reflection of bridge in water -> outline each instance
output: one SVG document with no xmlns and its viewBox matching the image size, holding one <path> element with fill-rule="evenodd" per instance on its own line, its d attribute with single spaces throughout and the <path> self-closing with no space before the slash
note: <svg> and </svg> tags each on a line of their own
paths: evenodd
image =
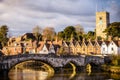
<svg viewBox="0 0 120 80">
<path fill-rule="evenodd" d="M 65 66 L 66 65 L 71 63 L 75 65 L 76 66 L 82 66 L 80 67 L 84 66 L 83 67 L 90 63 L 95 63 L 93 64 L 99 65 L 104 64 L 104 57 L 98 56 L 86 56 L 76 55 L 78 56 L 72 55 L 61 56 L 57 56 L 54 54 L 43 55 L 41 54 L 25 54 L 21 55 L 7 56 L 5 56 L 1 57 L 0 60 L 0 69 L 3 70 L 9 70 L 14 66 L 22 62 L 28 61 L 31 60 L 37 60 L 45 63 L 54 68 L 56 68 L 60 67 L 60 68 Z"/>
<path fill-rule="evenodd" d="M 72 79 L 76 74 L 76 70 L 78 70 L 78 68 L 84 69 L 82 68 L 87 67 L 85 66 L 89 64 L 94 65 L 92 64 L 99 66 L 105 63 L 106 62 L 106 58 L 103 56 L 96 56 L 74 55 L 66 55 L 58 56 L 54 54 L 42 55 L 44 54 L 23 54 L 21 55 L 5 56 L 0 57 L 0 71 L 6 71 L 8 75 L 8 71 L 9 71 L 13 70 L 17 72 L 18 71 L 22 71 L 22 73 L 25 69 L 25 73 L 28 69 L 30 70 L 34 70 L 31 72 L 37 71 L 38 69 L 38 73 L 40 71 L 46 72 L 48 73 L 47 77 L 49 77 L 53 76 L 55 72 L 63 71 L 64 72 L 65 71 L 66 73 L 67 75 L 67 71 L 64 70 L 69 70 L 64 68 L 68 68 L 67 67 L 71 68 L 70 71 L 72 71 L 69 75 L 69 79 Z"/>
</svg>

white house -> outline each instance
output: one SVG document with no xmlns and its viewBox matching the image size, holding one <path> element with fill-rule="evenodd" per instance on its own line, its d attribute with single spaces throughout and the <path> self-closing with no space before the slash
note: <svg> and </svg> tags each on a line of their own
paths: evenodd
<svg viewBox="0 0 120 80">
<path fill-rule="evenodd" d="M 55 53 L 55 47 L 52 43 L 49 49 L 49 53 Z"/>
<path fill-rule="evenodd" d="M 111 41 L 109 45 L 108 46 L 108 54 L 116 54 L 114 55 L 120 54 L 120 40 L 116 41 Z"/>
<path fill-rule="evenodd" d="M 106 55 L 104 54 L 108 54 L 108 47 L 109 41 L 103 41 L 101 45 L 101 54 Z"/>
<path fill-rule="evenodd" d="M 51 46 L 45 43 L 42 48 L 39 52 L 41 54 L 48 54 L 49 52 L 49 46 Z"/>
</svg>

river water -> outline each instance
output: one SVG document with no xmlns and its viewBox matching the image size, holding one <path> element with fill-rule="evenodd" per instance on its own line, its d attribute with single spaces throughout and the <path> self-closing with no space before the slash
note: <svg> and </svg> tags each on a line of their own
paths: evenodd
<svg viewBox="0 0 120 80">
<path fill-rule="evenodd" d="M 35 70 L 25 69 L 23 70 L 11 70 L 8 75 L 9 76 L 5 75 L 1 76 L 0 79 L 1 80 L 120 80 L 120 74 L 113 74 L 101 72 L 102 73 L 95 72 L 97 73 L 93 72 L 95 73 L 86 73 L 80 72 L 73 74 L 73 72 L 62 72 L 53 74 L 49 74 L 48 72 L 40 70 Z"/>
</svg>

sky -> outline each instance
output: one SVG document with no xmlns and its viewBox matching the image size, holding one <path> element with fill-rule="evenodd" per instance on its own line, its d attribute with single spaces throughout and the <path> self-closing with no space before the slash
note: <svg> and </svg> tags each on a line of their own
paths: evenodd
<svg viewBox="0 0 120 80">
<path fill-rule="evenodd" d="M 0 0 L 0 26 L 5 25 L 7 25 L 9 29 L 9 35 L 12 36 L 17 36 L 21 35 L 25 33 L 32 32 L 32 30 L 35 26 L 39 26 L 44 29 L 46 27 L 54 27 L 56 32 L 62 31 L 65 27 L 70 26 L 80 25 L 84 28 L 85 32 L 92 31 L 94 31 L 95 27 L 95 15 L 96 11 L 108 11 L 110 14 L 110 23 L 118 21 L 120 22 L 120 0 Z"/>
</svg>

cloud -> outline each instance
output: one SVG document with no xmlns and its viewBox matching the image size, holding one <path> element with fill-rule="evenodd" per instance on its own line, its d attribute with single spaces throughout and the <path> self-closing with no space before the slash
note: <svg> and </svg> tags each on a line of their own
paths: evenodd
<svg viewBox="0 0 120 80">
<path fill-rule="evenodd" d="M 67 26 L 71 25 L 75 25 L 79 24 L 83 26 L 86 32 L 90 30 L 94 30 L 95 26 L 95 8 L 96 0 L 60 0 L 0 0 L 0 25 L 5 24 L 7 24 L 12 32 L 12 35 L 19 35 L 27 32 L 31 32 L 34 26 L 38 25 L 43 28 L 47 26 L 51 26 L 54 27 L 57 32 L 64 29 Z M 109 9 L 110 11 L 112 10 L 110 9 Z"/>
<path fill-rule="evenodd" d="M 113 1 L 109 1 L 108 4 L 109 4 L 107 8 L 107 9 L 110 13 L 111 22 L 113 22 L 120 21 L 120 5 L 119 0 L 111 0 Z"/>
</svg>

